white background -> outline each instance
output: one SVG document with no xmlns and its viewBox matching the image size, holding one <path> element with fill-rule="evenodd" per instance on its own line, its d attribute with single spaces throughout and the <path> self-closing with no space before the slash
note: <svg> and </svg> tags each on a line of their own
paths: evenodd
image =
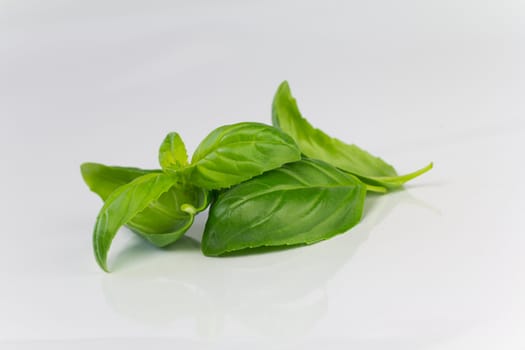
<svg viewBox="0 0 525 350">
<path fill-rule="evenodd" d="M 0 1 L 0 218 L 0 349 L 185 348 L 270 349 L 338 348 L 345 349 L 525 349 L 525 324 L 525 203 L 525 6 L 523 1 L 408 1 L 143 1 Z M 404 191 L 368 199 L 363 221 L 348 233 L 312 246 L 258 255 L 207 259 L 200 252 L 198 243 L 206 217 L 201 216 L 186 238 L 164 250 L 153 248 L 123 228 L 110 253 L 111 274 L 104 274 L 95 264 L 91 249 L 91 231 L 101 202 L 82 182 L 78 166 L 85 161 L 156 168 L 157 147 L 167 132 L 179 131 L 192 151 L 207 133 L 220 125 L 241 121 L 270 122 L 271 99 L 279 83 L 287 78 L 305 117 L 330 134 L 359 145 L 391 162 L 402 174 L 435 161 L 434 170 L 409 184 Z"/>
</svg>

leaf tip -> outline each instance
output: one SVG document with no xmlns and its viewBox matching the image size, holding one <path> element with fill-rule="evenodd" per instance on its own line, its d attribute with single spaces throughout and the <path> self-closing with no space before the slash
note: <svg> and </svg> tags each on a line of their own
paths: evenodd
<svg viewBox="0 0 525 350">
<path fill-rule="evenodd" d="M 88 162 L 84 162 L 80 164 L 80 170 L 83 177 L 90 171 L 93 166 L 93 163 Z"/>
<path fill-rule="evenodd" d="M 160 165 L 164 171 L 169 173 L 177 171 L 187 166 L 188 164 L 188 160 L 187 151 L 184 143 L 180 135 L 176 132 L 169 132 L 165 137 L 163 141 L 160 146 L 158 154 L 158 160 Z"/>
<path fill-rule="evenodd" d="M 416 170 L 417 176 L 418 176 L 423 174 L 431 170 L 434 166 L 434 162 L 430 162 L 427 166 L 424 167 L 417 171 Z"/>
<path fill-rule="evenodd" d="M 97 263 L 102 270 L 108 273 L 110 272 L 108 268 L 107 261 L 107 253 L 105 253 L 105 251 L 95 239 L 94 238 L 93 245 L 95 258 Z"/>
<path fill-rule="evenodd" d="M 282 89 L 286 88 L 289 89 L 289 82 L 286 80 L 284 80 L 280 83 L 279 88 L 284 88 Z"/>
<path fill-rule="evenodd" d="M 104 262 L 105 263 L 100 263 L 99 261 L 99 265 L 104 272 L 109 273 L 110 273 L 110 272 L 106 263 Z"/>
</svg>

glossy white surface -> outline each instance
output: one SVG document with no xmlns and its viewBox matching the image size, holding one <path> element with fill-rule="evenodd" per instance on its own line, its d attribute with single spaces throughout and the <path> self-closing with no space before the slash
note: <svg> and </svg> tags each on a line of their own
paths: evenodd
<svg viewBox="0 0 525 350">
<path fill-rule="evenodd" d="M 2 244 L 0 248 L 0 349 L 182 348 L 275 349 L 355 348 L 360 349 L 525 349 L 525 223 L 524 153 L 525 147 L 525 5 L 520 1 L 386 1 L 308 2 L 268 1 L 255 4 L 239 1 L 129 2 L 4 1 L 0 3 L 0 132 Z M 101 201 L 84 186 L 77 168 L 83 160 L 155 168 L 157 147 L 167 131 L 179 131 L 191 151 L 210 130 L 223 124 L 247 120 L 270 122 L 270 103 L 278 83 L 287 78 L 303 112 L 312 123 L 339 138 L 356 143 L 394 164 L 403 173 L 434 161 L 436 168 L 397 193 L 369 198 L 362 223 L 344 235 L 307 247 L 242 257 L 206 258 L 200 253 L 198 242 L 206 216 L 201 216 L 186 238 L 165 250 L 154 249 L 123 228 L 110 253 L 111 275 L 98 270 L 91 253 L 91 231 Z"/>
</svg>

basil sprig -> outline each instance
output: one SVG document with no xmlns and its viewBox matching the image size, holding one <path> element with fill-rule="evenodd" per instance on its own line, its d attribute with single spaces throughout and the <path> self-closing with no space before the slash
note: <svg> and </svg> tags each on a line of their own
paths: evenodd
<svg viewBox="0 0 525 350">
<path fill-rule="evenodd" d="M 112 241 L 120 227 L 124 225 L 153 244 L 160 247 L 173 243 L 187 231 L 193 222 L 195 215 L 207 208 L 209 204 L 210 191 L 226 188 L 244 181 L 289 162 L 297 161 L 301 158 L 300 151 L 291 137 L 278 129 L 263 124 L 246 122 L 221 127 L 211 132 L 199 145 L 190 164 L 182 138 L 176 133 L 171 133 L 166 136 L 159 149 L 159 160 L 162 170 L 146 170 L 124 167 L 112 167 L 94 163 L 84 163 L 81 167 L 82 176 L 90 189 L 99 195 L 105 202 L 97 217 L 93 235 L 93 249 L 98 264 L 103 270 L 108 271 L 107 257 Z"/>
<path fill-rule="evenodd" d="M 406 182 L 429 170 L 432 164 L 413 173 L 399 176 L 392 166 L 355 145 L 351 145 L 330 137 L 312 126 L 301 115 L 287 83 L 283 81 L 275 95 L 272 107 L 273 126 L 250 122 L 222 126 L 214 130 L 199 144 L 190 161 L 182 138 L 175 132 L 169 133 L 160 145 L 158 156 L 160 169 L 148 170 L 130 167 L 108 166 L 96 163 L 81 164 L 82 175 L 89 188 L 100 196 L 104 204 L 98 215 L 93 233 L 93 248 L 96 261 L 103 270 L 108 271 L 107 257 L 112 241 L 121 227 L 126 226 L 141 237 L 160 248 L 174 243 L 190 228 L 196 215 L 211 205 L 202 240 L 201 249 L 206 256 L 218 256 L 226 253 L 264 246 L 282 246 L 315 243 L 346 231 L 360 222 L 367 192 L 383 192 L 400 187 Z"/>
</svg>

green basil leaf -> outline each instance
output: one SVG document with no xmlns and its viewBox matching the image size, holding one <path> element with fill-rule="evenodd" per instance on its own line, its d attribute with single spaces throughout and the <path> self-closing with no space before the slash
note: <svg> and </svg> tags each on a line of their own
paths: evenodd
<svg viewBox="0 0 525 350">
<path fill-rule="evenodd" d="M 119 187 L 109 195 L 97 217 L 93 235 L 93 246 L 96 259 L 100 267 L 108 272 L 107 263 L 107 255 L 112 241 L 120 227 L 128 222 L 171 188 L 175 184 L 176 180 L 173 176 L 161 173 L 150 173 L 137 178 L 125 185 Z"/>
<path fill-rule="evenodd" d="M 306 159 L 294 163 L 290 163 L 242 183 L 220 194 L 215 203 L 211 206 L 202 241 L 202 250 L 205 255 L 214 256 L 242 249 L 269 246 L 308 244 L 323 240 L 346 231 L 359 222 L 362 214 L 366 190 L 365 185 L 357 178 L 319 160 Z"/>
<path fill-rule="evenodd" d="M 182 169 L 188 165 L 188 158 L 186 149 L 184 144 L 179 134 L 175 132 L 172 132 L 167 135 L 161 145 L 159 151 L 159 162 L 163 170 L 172 171 L 176 171 Z"/>
<path fill-rule="evenodd" d="M 92 191 L 99 195 L 102 200 L 104 200 L 116 189 L 121 186 L 130 182 L 136 178 L 149 173 L 161 172 L 157 170 L 147 170 L 130 167 L 108 166 L 97 163 L 83 163 L 81 166 L 81 173 L 84 180 L 90 189 Z"/>
<path fill-rule="evenodd" d="M 209 190 L 229 187 L 287 163 L 299 160 L 301 156 L 296 144 L 290 136 L 271 126 L 259 123 L 245 122 L 219 127 L 210 133 L 200 144 L 193 155 L 191 165 L 183 170 L 188 173 L 189 181 L 198 186 Z"/>
<path fill-rule="evenodd" d="M 402 176 L 398 176 L 394 168 L 383 160 L 352 144 L 347 144 L 335 138 L 330 137 L 322 131 L 312 126 L 301 114 L 287 82 L 285 81 L 279 87 L 274 98 L 272 108 L 272 121 L 274 125 L 290 135 L 297 143 L 302 153 L 311 158 L 320 159 L 357 176 L 366 183 L 391 189 L 401 186 L 406 182 L 433 168 L 431 164 L 415 172 Z"/>
</svg>

